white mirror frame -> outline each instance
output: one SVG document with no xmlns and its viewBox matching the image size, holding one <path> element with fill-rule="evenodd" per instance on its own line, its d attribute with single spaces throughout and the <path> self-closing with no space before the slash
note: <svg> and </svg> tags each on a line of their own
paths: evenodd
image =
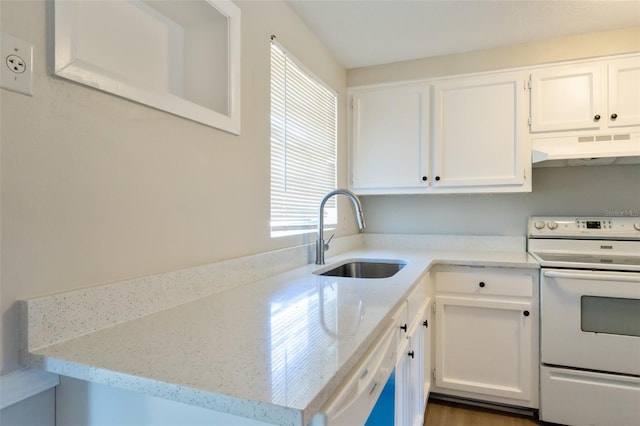
<svg viewBox="0 0 640 426">
<path fill-rule="evenodd" d="M 211 5 L 228 20 L 228 115 L 215 111 L 170 93 L 151 90 L 120 79 L 116 74 L 78 56 L 78 40 L 80 36 L 77 23 L 74 17 L 81 0 L 54 0 L 54 46 L 53 71 L 55 75 L 159 109 L 239 136 L 241 127 L 240 116 L 240 88 L 241 72 L 240 68 L 241 32 L 241 10 L 230 0 L 201 0 Z M 124 2 L 128 0 L 108 0 Z"/>
</svg>

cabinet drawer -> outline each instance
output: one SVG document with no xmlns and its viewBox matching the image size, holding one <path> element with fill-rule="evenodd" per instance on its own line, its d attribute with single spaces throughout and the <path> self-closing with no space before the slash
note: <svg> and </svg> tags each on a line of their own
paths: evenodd
<svg viewBox="0 0 640 426">
<path fill-rule="evenodd" d="M 439 293 L 462 293 L 476 295 L 495 295 L 525 297 L 533 297 L 533 281 L 532 276 L 478 268 L 478 269 L 459 271 L 442 271 L 436 272 L 436 291 Z"/>
</svg>

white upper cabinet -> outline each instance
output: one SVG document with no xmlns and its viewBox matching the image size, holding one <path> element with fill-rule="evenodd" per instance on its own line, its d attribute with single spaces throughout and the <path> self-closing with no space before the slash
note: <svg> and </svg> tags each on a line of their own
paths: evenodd
<svg viewBox="0 0 640 426">
<path fill-rule="evenodd" d="M 545 132 L 567 130 L 594 130 L 600 128 L 604 112 L 602 108 L 602 93 L 605 89 L 602 78 L 603 68 L 601 64 L 589 64 L 585 65 L 570 65 L 546 68 L 531 72 L 531 132 Z"/>
<path fill-rule="evenodd" d="M 609 62 L 608 71 L 608 127 L 640 126 L 640 56 L 615 60 Z"/>
<path fill-rule="evenodd" d="M 351 145 L 351 189 L 360 194 L 389 193 L 391 189 L 398 193 L 421 192 L 428 186 L 429 109 L 430 105 L 429 86 L 422 83 L 398 86 L 367 89 L 354 91 L 352 96 Z"/>
<path fill-rule="evenodd" d="M 566 158 L 581 158 L 581 148 L 603 148 L 595 144 L 588 146 L 581 142 L 607 140 L 616 142 L 606 146 L 607 156 L 598 151 L 595 157 L 636 155 L 637 148 L 635 132 L 640 131 L 640 55 L 626 55 L 553 65 L 517 69 L 350 89 L 351 111 L 350 120 L 350 189 L 359 194 L 531 192 L 532 145 L 551 144 L 556 149 L 570 138 L 577 146 L 567 146 Z"/>
<path fill-rule="evenodd" d="M 351 189 L 358 194 L 382 194 L 468 192 L 513 192 L 530 191 L 530 149 L 527 134 L 527 105 L 525 85 L 527 74 L 522 72 L 510 72 L 471 77 L 449 79 L 433 82 L 433 103 L 431 103 L 431 84 L 415 83 L 354 89 L 352 93 L 351 130 Z"/>
<path fill-rule="evenodd" d="M 527 74 L 522 72 L 507 72 L 476 77 L 458 78 L 434 83 L 434 142 L 433 161 L 434 189 L 446 188 L 449 192 L 458 188 L 459 192 L 530 191 L 530 152 L 527 131 L 527 106 L 525 84 Z"/>
<path fill-rule="evenodd" d="M 640 56 L 625 58 L 549 67 L 536 70 L 531 73 L 531 132 L 590 131 L 596 131 L 605 129 L 640 125 Z"/>
</svg>

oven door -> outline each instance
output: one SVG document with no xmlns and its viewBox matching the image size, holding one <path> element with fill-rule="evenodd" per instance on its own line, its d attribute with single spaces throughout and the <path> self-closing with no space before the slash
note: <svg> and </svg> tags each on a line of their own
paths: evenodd
<svg viewBox="0 0 640 426">
<path fill-rule="evenodd" d="M 541 362 L 547 365 L 572 367 L 605 372 L 640 375 L 640 274 L 636 273 L 577 270 L 543 269 L 541 280 Z"/>
</svg>

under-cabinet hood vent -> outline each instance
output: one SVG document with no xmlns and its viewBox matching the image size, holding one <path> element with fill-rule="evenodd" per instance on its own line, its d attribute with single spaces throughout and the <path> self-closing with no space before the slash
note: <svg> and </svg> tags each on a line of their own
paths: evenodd
<svg viewBox="0 0 640 426">
<path fill-rule="evenodd" d="M 592 135 L 564 137 L 534 138 L 532 142 L 532 159 L 533 167 L 547 167 L 593 165 L 626 164 L 640 164 L 640 133 L 625 133 L 624 134 Z"/>
</svg>

